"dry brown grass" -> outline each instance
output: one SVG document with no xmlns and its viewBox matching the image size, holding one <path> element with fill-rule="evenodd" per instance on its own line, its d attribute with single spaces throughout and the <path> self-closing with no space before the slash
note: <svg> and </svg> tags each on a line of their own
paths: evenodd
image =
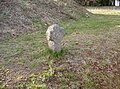
<svg viewBox="0 0 120 89">
<path fill-rule="evenodd" d="M 88 8 L 87 10 L 94 14 L 98 14 L 101 15 L 99 14 L 104 15 L 120 15 L 120 10 L 118 9 L 119 10 L 111 9 L 104 9 L 100 8 L 102 9 L 98 8 L 100 9 L 94 8 Z"/>
</svg>

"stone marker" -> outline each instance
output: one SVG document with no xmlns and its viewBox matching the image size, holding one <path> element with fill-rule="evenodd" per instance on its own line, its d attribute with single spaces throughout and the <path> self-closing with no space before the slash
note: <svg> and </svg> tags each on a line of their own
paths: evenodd
<svg viewBox="0 0 120 89">
<path fill-rule="evenodd" d="M 50 26 L 49 26 L 46 32 L 46 36 L 48 43 L 48 45 L 49 49 L 50 49 L 56 52 L 60 52 L 62 47 L 61 46 L 61 41 L 64 35 L 64 31 L 63 28 L 61 28 L 58 24 L 54 24 Z"/>
</svg>

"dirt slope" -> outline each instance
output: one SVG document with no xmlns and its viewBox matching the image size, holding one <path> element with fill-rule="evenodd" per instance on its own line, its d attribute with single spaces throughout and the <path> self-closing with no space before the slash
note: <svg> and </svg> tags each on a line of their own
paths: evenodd
<svg viewBox="0 0 120 89">
<path fill-rule="evenodd" d="M 59 0 L 55 1 L 57 0 L 0 0 L 0 39 L 2 36 L 2 38 L 7 36 L 7 38 L 11 37 L 12 36 L 16 36 L 21 33 L 29 32 L 34 31 L 38 29 L 42 29 L 44 25 L 45 26 L 55 23 L 59 23 L 60 21 L 64 21 L 72 19 L 75 20 L 80 17 L 80 14 L 84 16 L 85 16 L 86 13 L 89 13 L 86 10 L 79 5 L 77 4 L 72 0 L 73 1 L 67 0 L 62 0 L 64 1 Z M 37 23 L 38 28 L 35 28 L 36 26 Z"/>
</svg>

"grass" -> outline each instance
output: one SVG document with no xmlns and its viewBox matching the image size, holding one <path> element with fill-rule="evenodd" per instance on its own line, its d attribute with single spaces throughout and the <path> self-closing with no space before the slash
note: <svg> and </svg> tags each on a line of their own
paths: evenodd
<svg viewBox="0 0 120 89">
<path fill-rule="evenodd" d="M 67 50 L 68 49 L 64 48 L 59 52 L 55 52 L 51 50 L 48 48 L 46 50 L 46 54 L 48 54 L 50 59 L 54 60 L 61 59 L 62 59 L 67 51 Z"/>
<path fill-rule="evenodd" d="M 80 32 L 89 33 L 95 34 L 98 33 L 108 30 L 112 28 L 116 28 L 115 27 L 120 25 L 119 20 L 120 20 L 119 16 L 99 16 L 101 17 L 97 17 L 85 18 L 81 18 L 80 20 L 67 23 L 62 24 L 62 25 L 65 29 L 67 34 L 74 32 L 77 32 L 75 31 L 79 32 L 80 30 Z"/>
<path fill-rule="evenodd" d="M 116 10 L 112 9 L 114 10 L 110 9 L 96 9 L 90 8 L 88 9 L 86 9 L 94 14 L 109 15 L 116 15 L 114 16 L 118 15 L 119 17 L 120 13 L 120 10 Z"/>
<path fill-rule="evenodd" d="M 0 89 L 5 89 L 5 85 L 1 84 L 0 85 Z"/>
<path fill-rule="evenodd" d="M 40 18 L 34 18 L 32 22 L 33 28 L 37 29 L 38 31 L 42 29 L 47 29 L 45 28 L 49 25 L 46 23 L 42 22 Z"/>
<path fill-rule="evenodd" d="M 0 51 L 1 55 L 3 55 L 5 57 L 17 54 L 20 54 L 20 52 L 24 52 L 24 51 L 28 52 L 34 56 L 32 57 L 36 59 L 39 58 L 41 53 L 46 49 L 47 45 L 47 43 L 45 37 L 45 31 L 41 32 L 42 31 L 37 31 L 37 32 L 30 34 L 23 35 L 22 37 L 19 37 L 15 39 L 12 39 L 8 41 L 2 42 L 0 45 Z M 84 18 L 82 18 L 80 20 L 67 23 L 61 24 L 61 26 L 63 26 L 65 28 L 66 34 L 71 34 L 73 32 L 80 32 L 96 34 L 113 28 L 120 28 L 118 27 L 120 24 L 120 18 L 116 16 L 102 16 L 98 17 Z M 44 56 L 44 54 L 41 55 Z"/>
<path fill-rule="evenodd" d="M 47 48 L 47 43 L 45 35 L 46 29 L 42 30 L 38 30 L 37 32 L 26 34 L 9 40 L 3 41 L 1 41 L 0 46 L 0 56 L 2 60 L 1 66 L 5 66 L 7 68 L 12 68 L 14 71 L 13 65 L 17 68 L 21 67 L 27 71 L 25 68 L 28 67 L 32 71 L 34 72 L 30 73 L 32 74 L 27 76 L 27 81 L 23 82 L 20 82 L 21 84 L 15 86 L 19 89 L 23 89 L 23 87 L 30 87 L 33 89 L 46 89 L 47 86 L 48 88 L 49 83 L 58 89 L 80 89 L 78 88 L 87 89 L 104 89 L 105 87 L 110 88 L 112 83 L 114 87 L 114 89 L 118 89 L 120 88 L 119 83 L 119 75 L 117 75 L 118 69 L 119 60 L 116 59 L 119 58 L 118 53 L 119 48 L 118 50 L 117 44 L 119 45 L 118 40 L 119 42 L 118 34 L 120 33 L 115 33 L 116 29 L 120 29 L 120 20 L 119 16 L 95 16 L 93 17 L 88 17 L 90 18 L 83 17 L 76 21 L 66 22 L 61 23 L 60 25 L 65 28 L 65 30 L 66 34 L 62 43 L 63 47 L 62 52 L 58 53 L 52 51 Z M 41 20 L 40 23 L 38 19 L 33 22 L 34 27 L 38 29 L 41 29 Z M 112 65 L 114 67 L 113 68 L 110 73 L 109 71 L 111 68 Z M 1 85 L 0 84 L 0 89 L 5 86 Z M 33 71 L 37 68 L 37 73 Z M 109 31 L 113 33 L 109 34 L 108 33 Z M 14 65 L 17 64 L 17 66 Z"/>
</svg>

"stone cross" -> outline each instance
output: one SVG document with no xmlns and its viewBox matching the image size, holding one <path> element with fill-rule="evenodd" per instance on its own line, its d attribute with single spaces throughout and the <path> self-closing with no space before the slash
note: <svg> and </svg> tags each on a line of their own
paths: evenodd
<svg viewBox="0 0 120 89">
<path fill-rule="evenodd" d="M 54 25 L 49 26 L 46 32 L 46 36 L 48 43 L 48 45 L 49 49 L 50 49 L 56 52 L 60 52 L 62 48 L 61 45 L 61 41 L 64 35 L 64 29 L 62 28 L 57 24 L 52 24 Z"/>
</svg>

